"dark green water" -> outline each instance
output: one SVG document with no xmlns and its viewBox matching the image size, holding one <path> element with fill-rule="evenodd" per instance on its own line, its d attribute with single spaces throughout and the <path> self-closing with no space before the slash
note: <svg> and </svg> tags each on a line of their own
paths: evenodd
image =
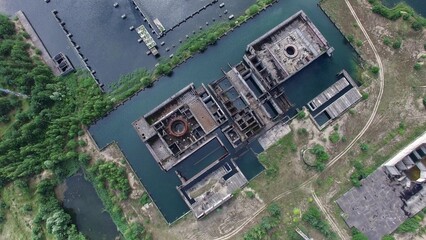
<svg viewBox="0 0 426 240">
<path fill-rule="evenodd" d="M 382 0 L 382 1 L 386 6 L 391 7 L 392 7 L 400 2 L 404 2 L 411 6 L 415 11 L 424 17 L 426 17 L 426 0 L 403 0 L 405 1 L 397 0 Z"/>
<path fill-rule="evenodd" d="M 63 205 L 67 211 L 71 213 L 74 222 L 79 230 L 89 239 L 97 240 L 102 239 L 108 240 L 113 239 L 117 236 L 120 236 L 114 223 L 111 219 L 108 213 L 104 210 L 103 205 L 91 183 L 84 178 L 82 171 L 79 171 L 76 175 L 70 177 L 65 181 L 66 189 L 64 195 Z"/>
<path fill-rule="evenodd" d="M 272 7 L 219 41 L 217 45 L 210 47 L 205 53 L 196 56 L 179 68 L 175 69 L 173 76 L 162 79 L 156 83 L 154 87 L 143 91 L 110 114 L 90 127 L 90 131 L 101 148 L 113 141 L 117 141 L 129 161 L 168 222 L 172 222 L 189 210 L 176 190 L 176 186 L 181 184 L 173 169 L 166 173 L 161 170 L 137 135 L 131 124 L 135 120 L 165 100 L 180 89 L 192 82 L 197 86 L 203 83 L 208 83 L 222 76 L 221 69 L 228 70 L 228 64 L 235 64 L 241 61 L 246 45 L 302 8 L 332 45 L 336 49 L 332 58 L 322 57 L 286 82 L 286 92 L 295 107 L 301 107 L 318 94 L 337 80 L 335 76 L 343 67 L 351 72 L 354 65 L 355 54 L 352 48 L 346 44 L 343 37 L 317 5 L 317 1 L 312 0 L 292 1 L 281 0 Z M 230 153 L 236 155 L 242 155 L 236 162 L 247 177 L 251 178 L 258 174 L 263 168 L 258 162 L 255 153 L 261 152 L 261 147 L 254 143 L 250 148 Z M 193 167 L 189 164 L 185 165 L 185 160 L 178 168 Z M 228 151 L 233 151 L 231 147 L 227 147 Z M 225 139 L 224 144 L 229 146 Z"/>
</svg>

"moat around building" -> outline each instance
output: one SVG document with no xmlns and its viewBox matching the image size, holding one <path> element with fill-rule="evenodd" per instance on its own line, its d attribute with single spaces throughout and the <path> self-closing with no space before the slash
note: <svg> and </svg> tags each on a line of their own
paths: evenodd
<svg viewBox="0 0 426 240">
<path fill-rule="evenodd" d="M 191 83 L 138 120 L 133 122 L 133 126 L 161 169 L 165 171 L 174 170 L 182 183 L 177 189 L 186 203 L 197 218 L 203 217 L 231 198 L 233 193 L 248 183 L 247 179 L 234 162 L 234 158 L 226 158 L 229 153 L 222 141 L 228 141 L 233 149 L 239 149 L 258 139 L 263 148 L 267 148 L 290 131 L 287 123 L 291 118 L 286 114 L 292 106 L 281 84 L 325 53 L 331 56 L 333 49 L 324 37 L 302 10 L 295 14 L 253 42 L 248 45 L 243 61 L 234 66 L 219 79 L 206 86 L 203 85 L 197 88 Z M 221 152 L 215 161 L 194 176 L 188 179 L 174 167 L 191 156 L 195 155 L 198 150 L 211 143 L 217 146 Z M 328 108 L 338 101 L 347 102 L 341 99 L 349 92 L 355 92 L 354 97 L 346 104 L 337 104 L 340 108 L 333 118 L 337 117 L 360 99 L 360 94 L 347 72 L 343 71 L 343 80 L 336 83 L 342 85 L 327 100 L 332 99 L 331 103 L 325 104 Z M 339 98 L 333 99 L 336 94 Z"/>
</svg>

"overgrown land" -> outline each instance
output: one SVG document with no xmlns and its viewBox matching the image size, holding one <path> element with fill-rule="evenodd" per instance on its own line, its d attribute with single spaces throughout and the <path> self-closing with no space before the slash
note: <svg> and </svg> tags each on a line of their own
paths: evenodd
<svg viewBox="0 0 426 240">
<path fill-rule="evenodd" d="M 340 216 L 340 211 L 334 201 L 351 187 L 359 185 L 360 181 L 398 150 L 426 129 L 425 122 L 426 89 L 425 76 L 426 43 L 424 19 L 403 3 L 392 9 L 387 9 L 379 1 L 350 0 L 378 50 L 385 66 L 385 88 L 378 115 L 366 134 L 350 152 L 330 169 L 324 170 L 328 160 L 337 155 L 356 136 L 370 115 L 379 89 L 377 63 L 359 28 L 342 0 L 323 0 L 320 4 L 344 34 L 348 43 L 353 45 L 363 58 L 357 77 L 362 83 L 363 101 L 332 126 L 320 133 L 303 113 L 291 123 L 292 132 L 258 157 L 267 169 L 240 192 L 236 193 L 236 198 L 202 221 L 197 221 L 189 214 L 171 227 L 165 224 L 158 211 L 150 202 L 139 181 L 129 178 L 133 174 L 122 155 L 113 157 L 96 149 L 84 130 L 86 126 L 112 109 L 112 107 L 144 87 L 150 86 L 162 75 L 171 73 L 172 69 L 194 54 L 203 51 L 225 33 L 253 16 L 274 0 L 259 0 L 234 22 L 215 25 L 190 39 L 180 48 L 172 59 L 163 60 L 154 71 L 140 70 L 123 78 L 110 94 L 102 94 L 92 79 L 83 71 L 64 77 L 54 77 L 38 56 L 39 52 L 28 41 L 29 36 L 15 23 L 0 15 L 0 87 L 30 96 L 26 98 L 0 94 L 0 236 L 9 239 L 85 239 L 72 223 L 69 215 L 63 210 L 54 193 L 54 187 L 82 167 L 94 185 L 105 206 L 125 239 L 211 239 L 226 235 L 231 238 L 258 239 L 301 239 L 294 230 L 298 228 L 316 239 L 337 239 L 349 235 L 354 239 L 366 239 L 355 229 L 348 229 Z M 398 231 L 405 237 L 406 232 L 425 233 L 421 214 L 403 225 Z M 328 221 L 319 204 L 331 214 L 338 226 Z M 303 184 L 311 177 L 320 172 L 320 177 L 312 183 Z M 260 209 L 266 209 L 253 219 L 253 214 Z M 317 192 L 320 202 L 313 198 L 312 192 Z"/>
</svg>

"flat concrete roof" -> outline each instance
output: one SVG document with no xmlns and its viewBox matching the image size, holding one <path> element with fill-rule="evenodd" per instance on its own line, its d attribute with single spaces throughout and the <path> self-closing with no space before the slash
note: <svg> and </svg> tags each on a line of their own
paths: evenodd
<svg viewBox="0 0 426 240">
<path fill-rule="evenodd" d="M 388 177 L 383 168 L 380 168 L 372 174 L 362 181 L 362 186 L 352 188 L 336 201 L 344 212 L 344 219 L 349 227 L 355 227 L 365 234 L 371 240 L 381 240 L 382 236 L 391 233 L 402 223 L 408 218 L 403 209 L 404 203 L 401 198 L 401 192 L 403 192 L 403 187 L 398 184 L 392 184 L 392 182 Z"/>
</svg>

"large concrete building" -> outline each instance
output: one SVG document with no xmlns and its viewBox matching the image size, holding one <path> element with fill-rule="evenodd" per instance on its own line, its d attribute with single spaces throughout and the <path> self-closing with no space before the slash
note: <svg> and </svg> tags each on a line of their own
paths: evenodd
<svg viewBox="0 0 426 240">
<path fill-rule="evenodd" d="M 372 174 L 365 179 L 361 181 L 362 185 L 360 188 L 354 187 L 336 201 L 343 211 L 343 216 L 345 221 L 349 227 L 355 227 L 365 234 L 371 240 L 380 240 L 384 235 L 389 234 L 396 230 L 406 219 L 413 216 L 426 207 L 426 187 L 425 183 L 426 155 L 426 131 L 422 136 L 406 147 Z"/>
</svg>

